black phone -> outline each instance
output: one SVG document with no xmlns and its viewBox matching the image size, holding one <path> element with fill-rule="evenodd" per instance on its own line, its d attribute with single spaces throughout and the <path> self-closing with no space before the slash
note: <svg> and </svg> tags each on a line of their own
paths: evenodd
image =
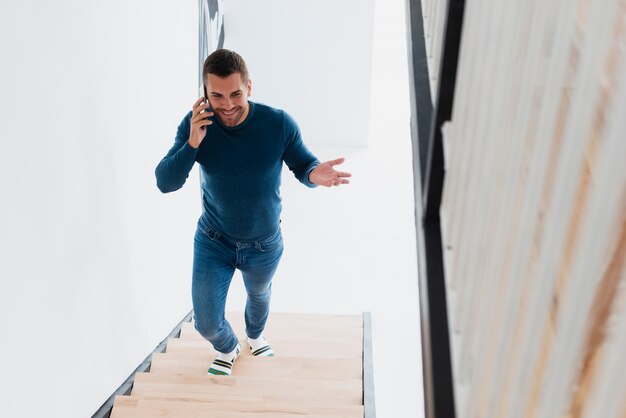
<svg viewBox="0 0 626 418">
<path fill-rule="evenodd" d="M 202 103 L 209 103 L 208 95 L 206 89 L 206 87 L 203 83 L 204 102 Z M 210 105 L 204 110 L 207 112 L 211 112 L 212 110 L 210 106 Z"/>
</svg>

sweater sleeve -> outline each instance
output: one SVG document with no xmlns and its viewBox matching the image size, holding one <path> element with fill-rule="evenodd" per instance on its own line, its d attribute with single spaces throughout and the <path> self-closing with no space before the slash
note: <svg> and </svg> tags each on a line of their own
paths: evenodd
<svg viewBox="0 0 626 418">
<path fill-rule="evenodd" d="M 283 154 L 283 160 L 299 181 L 308 187 L 313 188 L 318 186 L 309 181 L 309 173 L 321 163 L 309 150 L 302 141 L 300 130 L 295 121 L 287 113 L 283 112 L 283 136 L 286 142 L 286 148 Z"/>
<path fill-rule="evenodd" d="M 180 189 L 186 181 L 193 166 L 198 150 L 190 146 L 188 141 L 190 130 L 190 121 L 191 111 L 183 119 L 178 126 L 174 144 L 163 159 L 159 163 L 155 171 L 157 186 L 161 192 L 166 193 Z"/>
</svg>

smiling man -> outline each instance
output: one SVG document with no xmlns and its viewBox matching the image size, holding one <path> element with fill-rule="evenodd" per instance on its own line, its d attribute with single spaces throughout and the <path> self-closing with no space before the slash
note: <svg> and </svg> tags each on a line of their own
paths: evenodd
<svg viewBox="0 0 626 418">
<path fill-rule="evenodd" d="M 198 99 L 179 125 L 173 146 L 156 168 L 157 187 L 164 193 L 175 191 L 183 186 L 195 162 L 199 163 L 202 175 L 203 209 L 195 232 L 192 284 L 192 296 L 195 329 L 213 345 L 218 354 L 208 370 L 209 374 L 230 374 L 241 349 L 238 339 L 225 317 L 225 305 L 229 286 L 236 268 L 241 271 L 247 294 L 245 311 L 246 341 L 255 356 L 272 356 L 274 351 L 262 334 L 269 315 L 272 279 L 283 252 L 283 241 L 280 227 L 281 199 L 279 192 L 283 161 L 300 182 L 309 187 L 323 186 L 330 187 L 349 183 L 350 173 L 335 171 L 334 166 L 343 162 L 343 158 L 322 163 L 304 146 L 298 126 L 286 112 L 250 100 L 252 85 L 245 62 L 237 53 L 222 48 L 208 56 L 203 66 L 204 96 Z"/>
</svg>

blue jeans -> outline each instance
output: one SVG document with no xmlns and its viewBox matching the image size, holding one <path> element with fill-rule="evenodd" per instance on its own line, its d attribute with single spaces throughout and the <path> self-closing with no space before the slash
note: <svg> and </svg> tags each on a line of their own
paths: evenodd
<svg viewBox="0 0 626 418">
<path fill-rule="evenodd" d="M 192 297 L 194 313 L 194 328 L 214 346 L 215 350 L 225 353 L 230 352 L 237 346 L 238 339 L 225 317 L 225 305 L 228 291 L 235 269 L 239 269 L 242 273 L 247 295 L 245 314 L 246 335 L 251 338 L 257 338 L 261 335 L 269 315 L 272 279 L 283 252 L 283 242 L 280 227 L 275 234 L 263 240 L 251 242 L 238 242 L 227 239 L 200 219 L 194 238 L 194 253 L 192 283 Z"/>
</svg>

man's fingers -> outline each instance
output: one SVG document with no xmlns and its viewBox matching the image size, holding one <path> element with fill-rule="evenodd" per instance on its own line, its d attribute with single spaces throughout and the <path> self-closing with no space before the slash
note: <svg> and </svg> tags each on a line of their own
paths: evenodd
<svg viewBox="0 0 626 418">
<path fill-rule="evenodd" d="M 201 97 L 193 104 L 192 109 L 193 113 L 195 114 L 199 105 L 200 105 L 204 98 L 202 97 Z"/>
<path fill-rule="evenodd" d="M 336 172 L 336 175 L 340 177 L 351 177 L 351 174 L 346 172 Z"/>
<path fill-rule="evenodd" d="M 345 160 L 345 158 L 343 157 L 337 159 L 329 161 L 329 163 L 331 167 L 335 165 L 342 164 Z"/>
<path fill-rule="evenodd" d="M 199 113 L 194 116 L 192 116 L 191 122 L 192 124 L 202 120 L 208 120 L 208 117 L 210 117 L 214 115 L 214 112 L 205 112 L 203 113 Z"/>
<path fill-rule="evenodd" d="M 192 122 L 194 119 L 197 120 L 205 119 L 207 118 L 214 115 L 214 112 L 210 111 L 205 111 L 207 112 L 199 113 L 198 113 L 192 117 Z"/>
<path fill-rule="evenodd" d="M 192 107 L 192 114 L 195 115 L 199 114 L 203 109 L 203 108 L 206 109 L 210 105 L 208 101 L 205 103 L 201 103 L 204 101 L 204 97 L 200 97 L 194 104 Z"/>
<path fill-rule="evenodd" d="M 209 119 L 201 119 L 196 122 L 193 123 L 201 127 L 204 126 L 209 125 L 213 123 L 214 122 Z"/>
<path fill-rule="evenodd" d="M 349 180 L 342 178 L 338 178 L 333 180 L 328 181 L 324 184 L 327 188 L 328 187 L 338 186 L 342 184 L 348 184 L 350 183 Z"/>
<path fill-rule="evenodd" d="M 203 132 L 205 131 L 207 126 L 213 124 L 213 121 L 206 119 L 208 120 L 199 120 L 201 121 L 195 123 L 192 128 L 192 131 L 196 131 L 195 130 Z"/>
</svg>

